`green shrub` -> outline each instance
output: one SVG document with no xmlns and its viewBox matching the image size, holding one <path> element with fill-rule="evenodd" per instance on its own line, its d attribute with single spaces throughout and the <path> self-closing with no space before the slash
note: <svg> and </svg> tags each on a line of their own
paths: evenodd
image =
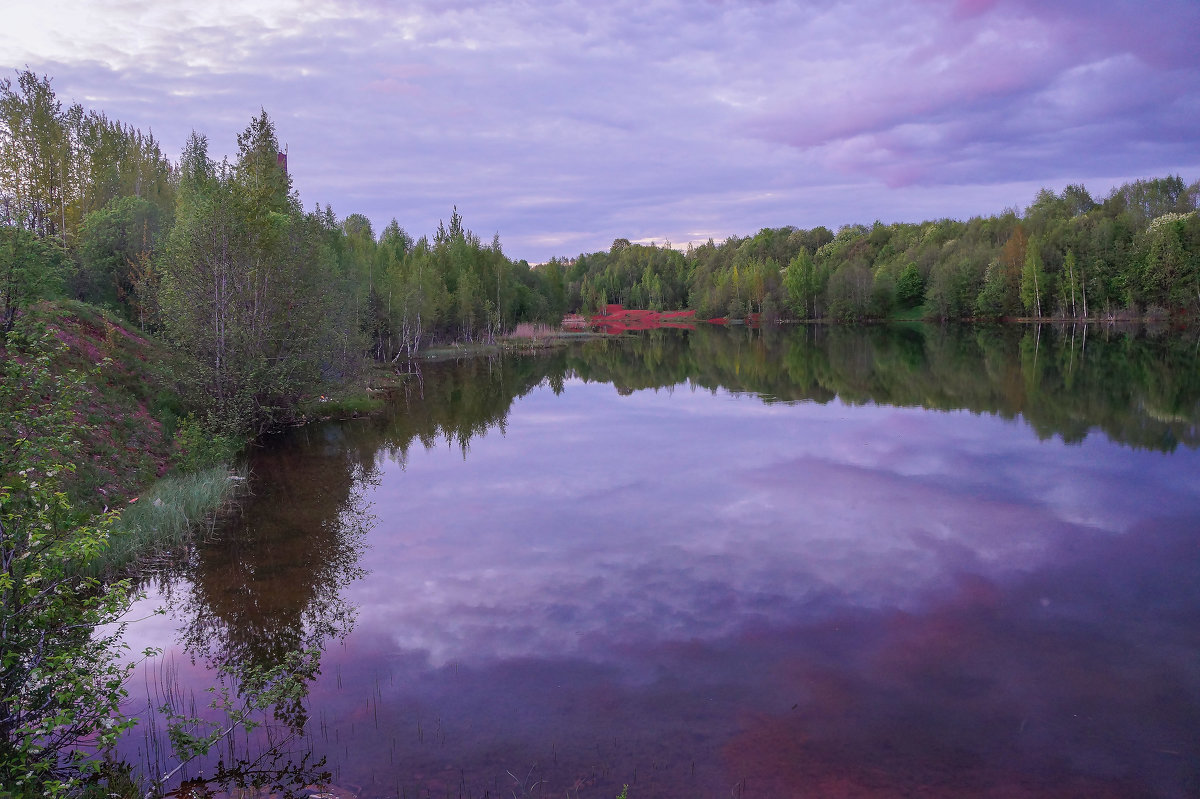
<svg viewBox="0 0 1200 799">
<path fill-rule="evenodd" d="M 215 432 L 196 418 L 194 413 L 189 412 L 187 416 L 179 420 L 174 437 L 180 451 L 177 461 L 179 470 L 184 474 L 210 468 L 219 464 L 231 461 L 239 450 L 241 442 L 232 436 Z"/>
</svg>

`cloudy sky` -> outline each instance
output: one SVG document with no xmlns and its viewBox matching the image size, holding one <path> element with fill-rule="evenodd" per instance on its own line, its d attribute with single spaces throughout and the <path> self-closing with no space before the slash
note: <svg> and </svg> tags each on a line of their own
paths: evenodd
<svg viewBox="0 0 1200 799">
<path fill-rule="evenodd" d="M 204 3 L 137 0 L 9 0 L 0 27 L 0 71 L 29 67 L 53 78 L 58 95 L 154 132 L 174 158 L 192 128 L 208 136 L 212 154 L 232 152 L 237 134 L 260 108 L 268 110 L 289 150 L 292 175 L 305 205 L 331 203 L 338 216 L 364 212 L 379 228 L 393 216 L 414 235 L 428 234 L 457 205 L 467 226 L 486 239 L 498 231 L 508 256 L 536 261 L 606 248 L 615 237 L 681 244 L 787 224 L 804 227 L 987 214 L 1030 204 L 1037 189 L 1082 182 L 1098 197 L 1126 179 L 1178 173 L 1190 182 L 1200 178 L 1200 7 L 1196 0 L 741 0 L 384 1 L 208 0 Z"/>
</svg>

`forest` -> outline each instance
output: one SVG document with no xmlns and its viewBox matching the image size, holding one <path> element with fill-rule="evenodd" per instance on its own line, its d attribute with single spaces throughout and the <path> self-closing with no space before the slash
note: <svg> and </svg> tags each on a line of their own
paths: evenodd
<svg viewBox="0 0 1200 799">
<path fill-rule="evenodd" d="M 740 319 L 756 313 L 766 320 L 861 320 L 895 318 L 964 319 L 1093 319 L 1193 317 L 1200 311 L 1200 181 L 1189 185 L 1178 176 L 1129 182 L 1096 201 L 1083 185 L 1068 185 L 1060 194 L 1043 188 L 1023 214 L 1011 209 L 994 216 L 895 224 L 847 225 L 835 232 L 825 228 L 765 228 L 752 236 L 688 246 L 685 252 L 618 239 L 608 251 L 555 260 L 538 268 L 571 310 L 598 308 L 608 303 L 656 309 L 693 308 L 699 317 Z"/>
<path fill-rule="evenodd" d="M 969 219 L 803 229 L 789 226 L 680 249 L 617 239 L 608 250 L 531 265 L 505 256 L 498 235 L 486 243 L 465 227 L 456 207 L 433 235 L 415 238 L 394 219 L 379 232 L 361 213 L 339 218 L 329 205 L 304 211 L 281 154 L 274 124 L 264 110 L 238 135 L 234 159 L 213 160 L 206 135 L 193 133 L 173 163 L 153 136 L 79 104 L 63 105 L 48 78 L 26 70 L 0 82 L 0 326 L 9 331 L 20 308 L 43 299 L 70 298 L 111 309 L 171 346 L 179 358 L 182 389 L 214 430 L 256 435 L 290 420 L 302 395 L 358 376 L 370 361 L 396 361 L 433 342 L 493 340 L 522 321 L 557 323 L 565 313 L 597 310 L 610 303 L 653 309 L 695 309 L 700 318 L 849 321 L 892 318 L 971 319 L 1035 318 L 1090 319 L 1194 317 L 1200 310 L 1200 185 L 1175 176 L 1134 181 L 1097 200 L 1081 185 L 1039 192 L 1028 209 Z"/>
<path fill-rule="evenodd" d="M 464 227 L 456 209 L 431 239 L 415 239 L 394 221 L 377 234 L 368 219 L 356 213 L 339 220 L 329 206 L 304 212 L 282 158 L 273 122 L 263 111 L 237 137 L 237 157 L 219 162 L 210 157 L 207 137 L 193 133 L 177 163 L 170 162 L 153 136 L 76 104 L 66 107 L 56 98 L 49 78 L 26 71 L 0 83 L 0 325 L 10 331 L 20 308 L 45 299 L 70 298 L 111 309 L 175 348 L 185 395 L 204 411 L 212 429 L 255 435 L 290 419 L 302 394 L 355 377 L 370 358 L 391 361 L 433 340 L 490 340 L 520 320 L 548 318 L 537 273 L 503 255 L 498 238 L 486 243 Z"/>
</svg>

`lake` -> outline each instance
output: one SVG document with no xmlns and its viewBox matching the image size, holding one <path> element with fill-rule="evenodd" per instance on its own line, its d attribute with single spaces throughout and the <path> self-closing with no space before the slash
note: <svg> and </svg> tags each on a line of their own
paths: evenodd
<svg viewBox="0 0 1200 799">
<path fill-rule="evenodd" d="M 238 730 L 186 775 L 212 777 L 217 764 L 305 783 L 323 770 L 338 797 L 615 797 L 628 784 L 630 797 L 1115 797 L 1200 795 L 1200 369 L 1196 333 L 1152 334 L 1089 327 L 907 327 L 666 330 L 579 343 L 541 355 L 423 364 L 379 417 L 309 426 L 275 438 L 250 456 L 252 496 L 183 562 L 151 576 L 135 615 L 168 609 L 129 628 L 132 647 L 164 646 L 131 683 L 130 711 L 144 718 L 121 751 L 159 774 L 172 766 L 153 708 L 172 698 L 202 714 L 218 663 L 235 675 L 273 666 L 298 647 L 320 652 L 320 675 L 251 734 Z"/>
</svg>

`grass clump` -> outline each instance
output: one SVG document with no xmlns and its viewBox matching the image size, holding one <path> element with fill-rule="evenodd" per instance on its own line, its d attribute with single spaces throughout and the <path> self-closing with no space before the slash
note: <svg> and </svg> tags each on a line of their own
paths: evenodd
<svg viewBox="0 0 1200 799">
<path fill-rule="evenodd" d="M 301 403 L 300 409 L 302 416 L 306 419 L 345 419 L 372 414 L 384 408 L 387 403 L 382 397 L 365 394 L 354 394 L 341 398 L 322 396 L 307 400 Z"/>
<path fill-rule="evenodd" d="M 899 321 L 919 321 L 925 318 L 930 312 L 926 305 L 921 304 L 910 308 L 898 309 L 893 311 L 888 319 Z"/>
<path fill-rule="evenodd" d="M 223 464 L 161 479 L 125 508 L 114 525 L 110 541 L 99 570 L 103 572 L 114 573 L 128 569 L 133 563 L 165 557 L 182 550 L 194 534 L 197 526 L 213 519 L 216 512 L 229 501 L 246 479 L 245 473 L 234 474 Z"/>
</svg>

